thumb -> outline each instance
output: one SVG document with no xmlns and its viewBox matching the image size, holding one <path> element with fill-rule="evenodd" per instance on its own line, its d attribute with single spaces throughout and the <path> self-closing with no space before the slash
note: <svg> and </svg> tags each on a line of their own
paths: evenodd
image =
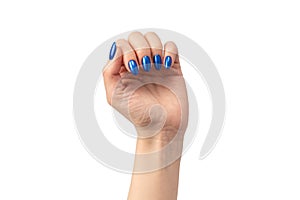
<svg viewBox="0 0 300 200">
<path fill-rule="evenodd" d="M 107 74 L 114 75 L 119 75 L 119 72 L 121 67 L 123 63 L 122 54 L 122 50 L 117 46 L 115 42 L 114 42 L 111 48 L 109 55 L 109 60 L 105 66 L 103 70 L 103 75 Z"/>
<path fill-rule="evenodd" d="M 116 85 L 120 78 L 120 71 L 123 63 L 123 59 L 122 52 L 120 48 L 116 46 L 115 42 L 112 46 L 110 53 L 110 59 L 105 66 L 103 70 L 104 85 L 105 87 L 107 100 L 110 105 L 111 103 L 111 99 L 113 91 Z"/>
</svg>

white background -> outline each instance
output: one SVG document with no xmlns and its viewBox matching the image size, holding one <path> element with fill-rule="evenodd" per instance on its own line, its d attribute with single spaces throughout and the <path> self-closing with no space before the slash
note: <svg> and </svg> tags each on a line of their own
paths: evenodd
<svg viewBox="0 0 300 200">
<path fill-rule="evenodd" d="M 136 1 L 50 1 L 46 3 L 39 1 L 1 1 L 0 6 L 0 161 L 0 199 L 126 199 L 131 175 L 118 173 L 103 166 L 94 160 L 83 147 L 76 132 L 72 114 L 72 96 L 76 77 L 84 60 L 97 46 L 107 39 L 122 32 L 142 28 L 162 28 L 177 31 L 189 37 L 201 45 L 214 61 L 222 78 L 225 89 L 227 101 L 226 121 L 222 137 L 215 149 L 205 160 L 198 161 L 199 145 L 195 143 L 182 160 L 178 199 L 229 199 L 233 200 L 248 199 L 299 199 L 300 173 L 300 127 L 300 96 L 299 92 L 300 78 L 300 36 L 300 15 L 298 1 L 285 0 L 279 1 L 254 0 L 250 1 L 187 1 L 182 2 L 153 0 L 148 2 Z"/>
</svg>

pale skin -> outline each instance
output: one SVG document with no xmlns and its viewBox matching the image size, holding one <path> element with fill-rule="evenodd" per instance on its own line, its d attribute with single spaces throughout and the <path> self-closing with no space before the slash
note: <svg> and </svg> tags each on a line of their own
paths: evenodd
<svg viewBox="0 0 300 200">
<path fill-rule="evenodd" d="M 122 39 L 116 40 L 116 52 L 113 58 L 109 61 L 104 69 L 103 74 L 107 100 L 109 104 L 131 121 L 137 130 L 136 155 L 128 197 L 129 200 L 177 200 L 179 174 L 180 160 L 184 135 L 186 129 L 188 118 L 188 101 L 186 93 L 186 89 L 180 65 L 177 46 L 174 42 L 167 42 L 163 45 L 160 39 L 155 33 L 151 32 L 144 34 L 138 32 L 134 32 L 129 35 L 128 40 Z M 142 60 L 146 56 L 150 57 L 151 64 L 151 71 L 144 70 Z M 134 60 L 138 65 L 139 74 L 133 75 L 129 65 L 130 60 Z M 154 55 L 160 55 L 162 62 L 162 66 L 159 70 L 154 67 Z M 171 57 L 171 63 L 164 63 L 167 56 Z M 167 70 L 166 65 L 171 65 Z"/>
</svg>

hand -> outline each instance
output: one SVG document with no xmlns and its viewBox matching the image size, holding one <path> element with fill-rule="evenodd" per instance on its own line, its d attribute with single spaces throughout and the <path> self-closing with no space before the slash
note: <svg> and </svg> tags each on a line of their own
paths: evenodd
<svg viewBox="0 0 300 200">
<path fill-rule="evenodd" d="M 164 53 L 162 43 L 158 36 L 154 33 L 150 32 L 144 35 L 138 32 L 134 32 L 129 35 L 128 41 L 122 38 L 113 44 L 110 55 L 110 60 L 107 64 L 103 72 L 106 94 L 108 103 L 122 114 L 133 123 L 137 130 L 139 138 L 155 138 L 159 140 L 163 140 L 170 141 L 176 133 L 183 135 L 187 126 L 188 110 L 188 103 L 185 83 L 182 74 L 176 45 L 172 42 L 167 42 L 164 46 Z"/>
<path fill-rule="evenodd" d="M 136 128 L 138 135 L 134 167 L 128 199 L 133 200 L 137 199 L 150 200 L 154 199 L 175 200 L 177 196 L 180 159 L 182 150 L 183 138 L 186 129 L 188 118 L 188 102 L 185 83 L 182 74 L 176 45 L 172 42 L 167 42 L 164 46 L 164 51 L 161 42 L 159 38 L 156 34 L 151 32 L 144 35 L 138 32 L 134 32 L 129 35 L 128 41 L 121 39 L 114 43 L 110 52 L 110 58 L 103 72 L 107 101 L 112 106 L 133 123 Z M 148 173 L 146 174 L 134 174 L 137 173 Z"/>
</svg>

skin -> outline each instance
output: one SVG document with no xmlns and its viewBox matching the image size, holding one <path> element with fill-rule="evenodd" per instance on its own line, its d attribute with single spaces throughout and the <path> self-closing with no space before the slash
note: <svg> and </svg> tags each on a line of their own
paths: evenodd
<svg viewBox="0 0 300 200">
<path fill-rule="evenodd" d="M 172 42 L 168 42 L 163 45 L 158 36 L 152 32 L 147 33 L 144 35 L 139 32 L 134 32 L 129 35 L 128 40 L 122 39 L 116 41 L 117 47 L 116 53 L 113 59 L 109 61 L 104 69 L 103 73 L 107 102 L 132 122 L 136 128 L 138 136 L 136 146 L 136 155 L 128 197 L 131 200 L 173 200 L 177 198 L 179 171 L 183 140 L 188 120 L 188 101 L 186 93 L 186 89 L 180 66 L 177 46 Z M 139 66 L 142 64 L 141 61 L 144 56 L 149 56 L 152 62 L 153 55 L 161 55 L 163 63 L 166 56 L 170 56 L 172 59 L 171 69 L 165 69 L 163 65 L 161 70 L 156 70 L 152 64 L 150 72 L 145 72 L 141 66 L 139 68 L 139 74 L 135 76 L 131 74 L 128 64 L 129 60 L 135 60 Z M 147 80 L 151 80 L 151 82 L 143 83 Z"/>
</svg>

